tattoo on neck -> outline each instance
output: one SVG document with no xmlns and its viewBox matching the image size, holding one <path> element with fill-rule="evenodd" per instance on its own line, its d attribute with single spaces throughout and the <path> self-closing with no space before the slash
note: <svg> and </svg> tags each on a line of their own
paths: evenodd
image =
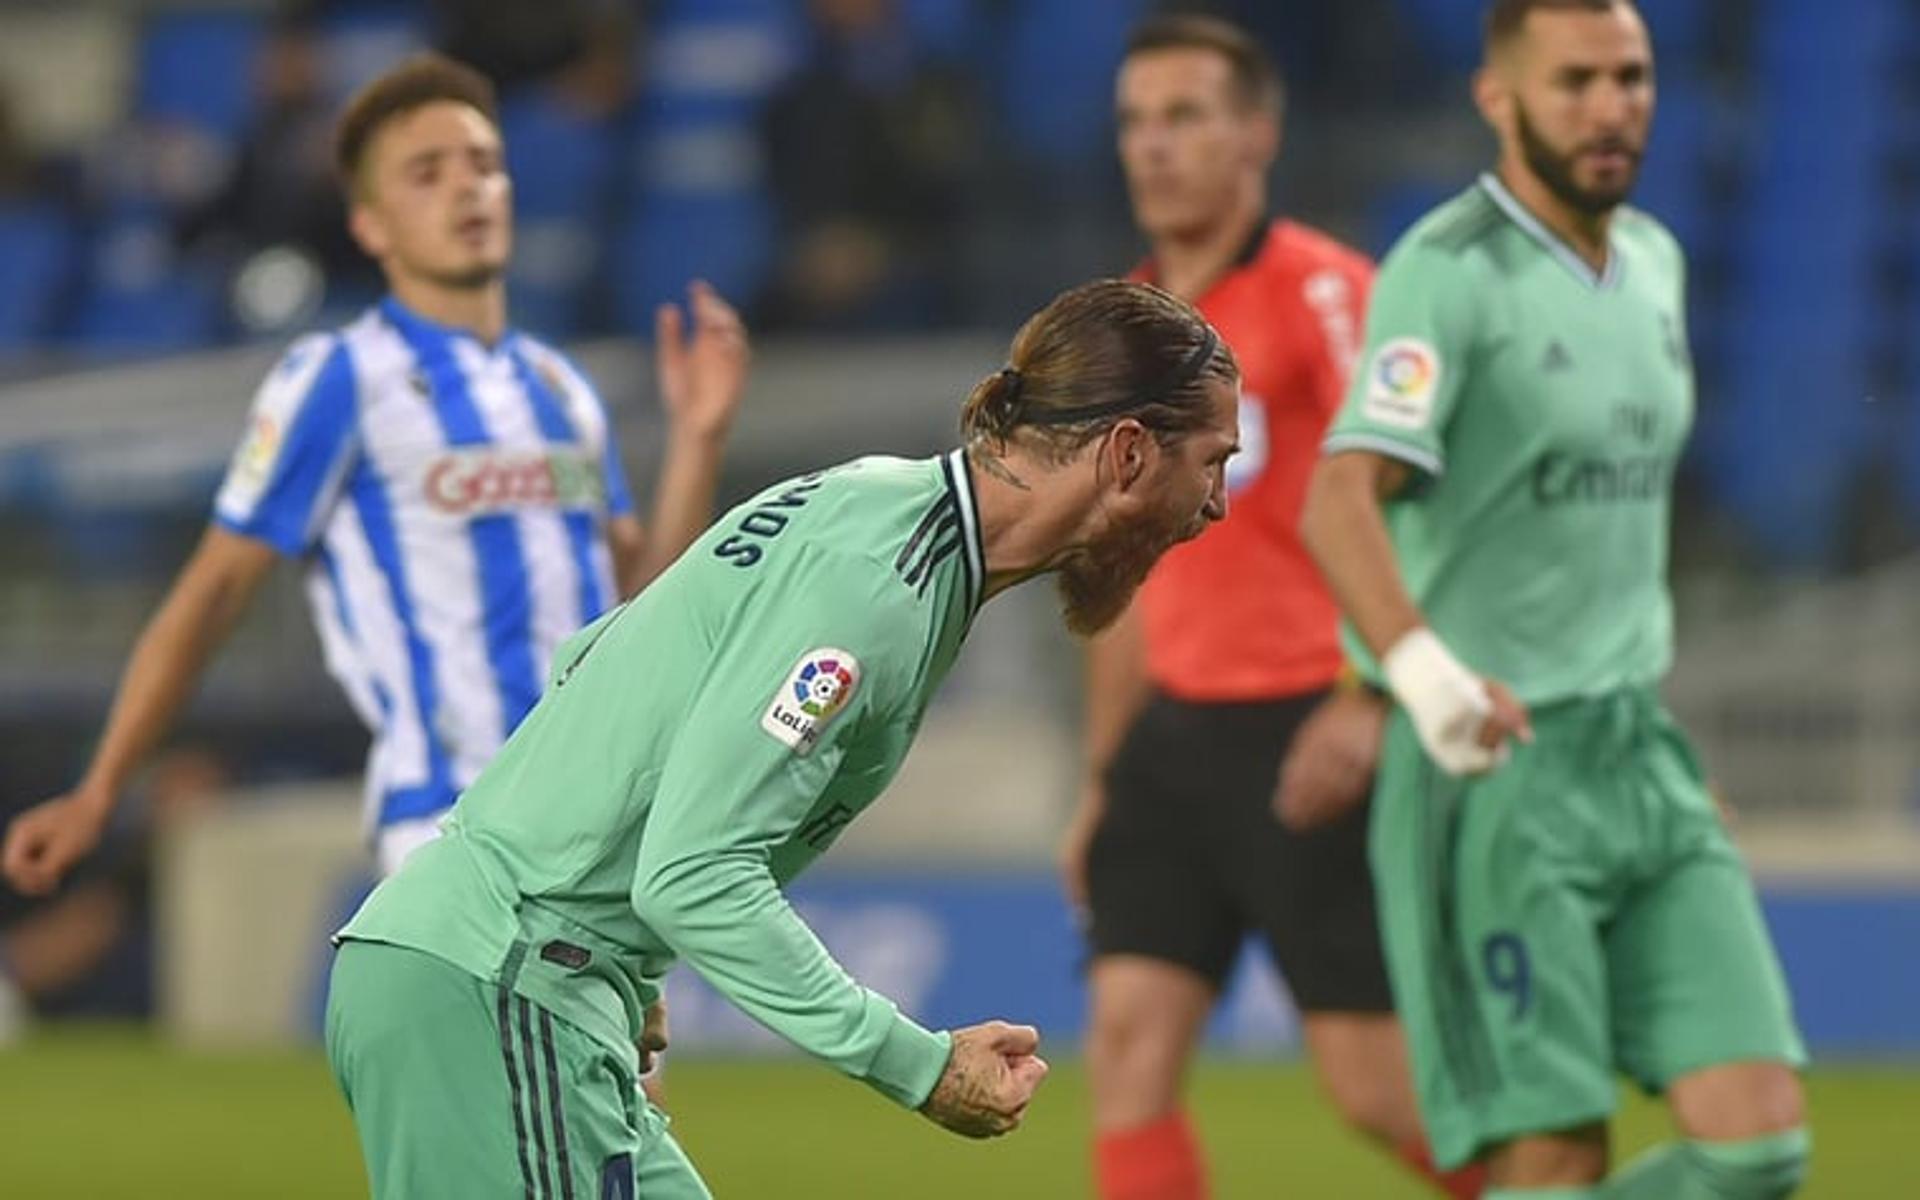
<svg viewBox="0 0 1920 1200">
<path fill-rule="evenodd" d="M 1020 479 L 997 457 L 987 454 L 978 454 L 974 459 L 975 463 L 985 471 L 1006 483 L 1024 491 L 1031 489 Z"/>
</svg>

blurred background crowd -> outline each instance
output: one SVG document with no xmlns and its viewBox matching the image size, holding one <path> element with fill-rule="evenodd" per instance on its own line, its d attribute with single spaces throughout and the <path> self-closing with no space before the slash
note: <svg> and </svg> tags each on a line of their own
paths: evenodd
<svg viewBox="0 0 1920 1200">
<path fill-rule="evenodd" d="M 0 369 L 17 373 L 77 359 L 174 352 L 269 336 L 336 320 L 369 300 L 377 280 L 346 237 L 328 158 L 330 121 L 345 93 L 407 49 L 432 43 L 480 66 L 500 83 L 521 231 L 512 296 L 519 323 L 556 338 L 645 332 L 652 306 L 699 273 L 748 306 L 758 331 L 873 335 L 1007 326 L 1067 281 L 1121 269 L 1137 251 L 1110 146 L 1111 65 L 1148 0 L 566 0 L 521 5 L 472 0 L 300 0 L 296 3 L 14 3 L 0 16 Z M 1783 0 L 1666 0 L 1645 6 L 1660 58 L 1660 115 L 1640 199 L 1676 230 L 1694 258 L 1694 335 L 1708 403 L 1691 480 L 1733 551 L 1796 570 L 1861 564 L 1900 547 L 1920 508 L 1920 429 L 1903 400 L 1920 374 L 1909 331 L 1920 325 L 1920 140 L 1914 136 L 1916 16 L 1903 0 L 1855 0 L 1834 7 Z M 1289 76 L 1292 114 L 1278 192 L 1287 208 L 1379 253 L 1412 217 L 1469 178 L 1486 151 L 1463 81 L 1477 59 L 1477 0 L 1368 0 L 1285 5 L 1247 1 L 1203 6 L 1242 20 L 1274 48 Z"/>
</svg>

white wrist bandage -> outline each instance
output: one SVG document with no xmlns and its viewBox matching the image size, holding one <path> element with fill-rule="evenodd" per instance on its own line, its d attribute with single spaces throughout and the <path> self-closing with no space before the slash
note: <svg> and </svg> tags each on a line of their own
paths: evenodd
<svg viewBox="0 0 1920 1200">
<path fill-rule="evenodd" d="M 1398 639 L 1381 661 L 1391 691 L 1409 715 L 1426 753 L 1444 770 L 1453 775 L 1479 774 L 1504 763 L 1508 750 L 1504 743 L 1496 750 L 1489 750 L 1477 742 L 1484 724 L 1493 709 L 1486 683 L 1458 661 L 1429 628 L 1418 627 Z"/>
</svg>

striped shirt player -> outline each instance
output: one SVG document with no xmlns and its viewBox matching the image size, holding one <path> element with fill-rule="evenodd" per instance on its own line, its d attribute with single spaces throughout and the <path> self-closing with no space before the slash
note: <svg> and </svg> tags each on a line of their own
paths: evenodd
<svg viewBox="0 0 1920 1200">
<path fill-rule="evenodd" d="M 491 84 L 475 70 L 432 53 L 408 59 L 365 85 L 346 105 L 335 128 L 334 157 L 355 241 L 379 266 L 391 297 L 342 330 L 300 341 L 266 380 L 206 532 L 135 644 L 94 752 L 76 787 L 15 817 L 0 847 L 0 873 L 25 894 L 47 894 L 98 842 L 128 782 L 182 710 L 196 680 L 280 560 L 303 562 L 328 664 L 375 736 L 367 777 L 367 823 L 385 870 L 433 833 L 435 821 L 531 706 L 555 644 L 617 599 L 649 581 L 707 525 L 724 439 L 746 379 L 747 341 L 737 314 L 704 282 L 689 285 L 687 310 L 665 303 L 655 313 L 654 366 L 667 435 L 650 531 L 634 516 L 604 412 L 587 381 L 557 353 L 509 327 L 505 275 L 512 249 L 512 193 Z"/>
<path fill-rule="evenodd" d="M 258 392 L 248 431 L 214 504 L 215 522 L 304 562 L 308 596 L 329 669 L 373 735 L 365 783 L 366 822 L 385 874 L 422 841 L 534 704 L 555 646 L 618 599 L 603 525 L 634 508 L 603 405 L 585 375 L 552 347 L 515 331 L 490 348 L 471 334 L 436 324 L 389 298 L 338 332 L 303 339 L 286 354 Z"/>
</svg>

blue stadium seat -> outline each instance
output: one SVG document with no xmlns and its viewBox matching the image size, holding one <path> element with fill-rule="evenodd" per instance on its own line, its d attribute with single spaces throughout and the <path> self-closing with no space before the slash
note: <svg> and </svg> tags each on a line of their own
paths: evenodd
<svg viewBox="0 0 1920 1200">
<path fill-rule="evenodd" d="M 584 119 L 550 90 L 538 89 L 505 99 L 500 113 L 509 169 L 514 179 L 514 208 L 518 217 L 537 219 L 567 218 L 597 220 L 612 202 L 619 161 L 618 135 L 612 121 Z"/>
<path fill-rule="evenodd" d="M 332 0 L 318 7 L 315 26 L 321 62 L 322 87 L 338 101 L 406 56 L 430 44 L 424 18 L 428 5 L 395 3 L 390 0 Z"/>
<path fill-rule="evenodd" d="M 1696 58 L 1707 49 L 1713 26 L 1715 0 L 1648 0 L 1639 6 L 1653 42 L 1656 57 L 1670 63 Z"/>
<path fill-rule="evenodd" d="M 759 292 L 773 257 L 773 213 L 764 198 L 756 193 L 736 192 L 710 194 L 659 192 L 643 196 L 615 240 L 613 295 L 618 324 L 642 336 L 651 332 L 655 304 L 684 299 L 686 285 L 693 278 L 704 278 L 730 298 L 743 303 Z"/>
<path fill-rule="evenodd" d="M 60 314 L 59 308 L 72 283 L 77 241 L 71 221 L 52 204 L 0 204 L 0 262 L 6 265 L 0 272 L 0 353 L 31 349 L 53 333 Z"/>
<path fill-rule="evenodd" d="M 1912 47 L 1914 20 L 1903 0 L 1848 0 L 1843 4 L 1823 4 L 1805 0 L 1759 0 L 1754 12 L 1758 35 L 1754 67 L 1760 78 L 1774 85 L 1776 72 L 1806 66 L 1831 70 L 1834 83 L 1893 64 Z"/>
<path fill-rule="evenodd" d="M 966 59 L 978 51 L 982 32 L 978 12 L 979 6 L 971 0 L 905 0 L 902 9 L 916 43 L 937 57 L 949 60 Z"/>
<path fill-rule="evenodd" d="M 1142 0 L 1108 0 L 1094 5 L 1078 0 L 1031 0 L 1015 7 L 1002 52 L 1002 75 L 998 81 L 1003 122 L 1016 144 L 1034 161 L 1068 173 L 1091 159 L 1106 160 L 1112 155 L 1110 132 L 1114 73 L 1123 54 L 1128 30 L 1146 9 Z"/>
<path fill-rule="evenodd" d="M 1856 476 L 1884 436 L 1879 409 L 1866 403 L 1874 343 L 1870 225 L 1861 221 L 1838 222 L 1790 208 L 1776 198 L 1758 196 L 1736 249 L 1734 297 L 1722 346 L 1724 389 L 1703 400 L 1702 455 L 1709 479 L 1767 556 L 1778 564 L 1799 568 L 1828 566 L 1837 552 L 1841 518 Z"/>
<path fill-rule="evenodd" d="M 774 220 L 761 162 L 759 120 L 764 104 L 799 59 L 805 43 L 804 8 L 779 0 L 663 0 L 654 9 L 644 93 L 633 109 L 625 161 L 616 184 L 624 198 L 612 230 L 607 292 L 615 325 L 643 336 L 650 333 L 656 304 L 684 298 L 687 282 L 704 277 L 736 303 L 751 303 L 772 260 Z"/>
<path fill-rule="evenodd" d="M 102 225 L 90 243 L 85 288 L 69 334 L 86 350 L 99 354 L 156 353 L 197 348 L 217 340 L 223 331 L 223 303 L 218 279 L 175 255 L 166 225 L 152 213 L 130 209 Z"/>
<path fill-rule="evenodd" d="M 1456 71 L 1472 70 L 1481 59 L 1482 20 L 1486 0 L 1400 0 L 1400 6 L 1417 36 L 1417 43 L 1425 54 L 1437 57 L 1445 67 Z"/>
<path fill-rule="evenodd" d="M 506 98 L 500 115 L 513 182 L 517 245 L 509 273 L 513 324 L 543 337 L 566 338 L 582 332 L 603 275 L 605 230 L 617 203 L 622 144 L 615 120 L 583 118 L 550 90 L 537 88 Z"/>
<path fill-rule="evenodd" d="M 252 111 L 255 57 L 264 35 L 264 24 L 259 14 L 228 8 L 214 10 L 156 11 L 144 21 L 137 56 L 134 114 L 142 118 L 176 120 L 191 124 L 226 140 L 239 137 Z"/>
<path fill-rule="evenodd" d="M 1868 403 L 1876 355 L 1885 347 L 1888 324 L 1877 293 L 1878 259 L 1894 229 L 1883 184 L 1897 142 L 1901 55 L 1912 49 L 1915 19 L 1901 0 L 1851 0 L 1845 5 L 1814 5 L 1801 0 L 1759 0 L 1751 77 L 1759 92 L 1752 110 L 1753 152 L 1734 238 L 1732 294 L 1723 336 L 1725 389 L 1703 400 L 1702 460 L 1719 493 L 1773 560 L 1799 568 L 1831 565 L 1838 547 L 1839 525 L 1859 473 L 1897 438 L 1889 417 L 1893 406 Z"/>
<path fill-rule="evenodd" d="M 1446 182 L 1423 179 L 1405 179 L 1396 181 L 1374 193 L 1367 212 L 1367 249 L 1377 259 L 1382 258 L 1415 223 L 1432 210 L 1461 192 L 1472 181 L 1463 178 Z"/>
<path fill-rule="evenodd" d="M 1483 20 L 1488 0 L 1400 0 L 1401 8 L 1419 35 L 1421 47 L 1453 70 L 1470 70 L 1480 62 Z M 1672 63 L 1699 56 L 1706 50 L 1713 30 L 1714 0 L 1646 0 L 1639 7 L 1653 40 L 1656 56 Z"/>
<path fill-rule="evenodd" d="M 1706 210 L 1706 173 L 1715 155 L 1716 127 L 1711 101 L 1699 79 L 1677 71 L 1661 78 L 1657 113 L 1633 202 L 1665 223 L 1690 254 L 1709 250 L 1716 226 Z"/>
</svg>

